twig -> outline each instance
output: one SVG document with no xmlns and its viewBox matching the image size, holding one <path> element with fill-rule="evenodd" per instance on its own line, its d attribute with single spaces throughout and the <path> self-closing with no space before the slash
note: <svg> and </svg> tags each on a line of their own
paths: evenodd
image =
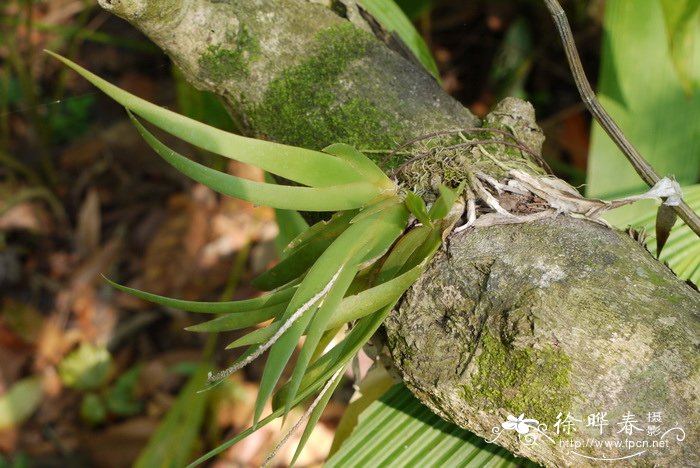
<svg viewBox="0 0 700 468">
<path fill-rule="evenodd" d="M 586 76 L 574 42 L 573 35 L 565 13 L 557 0 L 543 0 L 549 10 L 561 38 L 574 80 L 584 104 L 596 120 L 616 144 L 642 179 L 652 188 L 661 178 L 639 152 L 627 139 L 621 130 L 597 99 Z M 700 217 L 682 200 L 680 205 L 672 207 L 684 221 L 700 238 Z"/>
</svg>

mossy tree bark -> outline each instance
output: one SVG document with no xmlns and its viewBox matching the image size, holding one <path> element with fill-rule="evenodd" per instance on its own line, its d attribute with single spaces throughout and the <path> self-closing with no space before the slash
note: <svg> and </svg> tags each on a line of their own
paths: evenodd
<svg viewBox="0 0 700 468">
<path fill-rule="evenodd" d="M 491 440 L 507 415 L 523 415 L 547 424 L 551 442 L 542 437 L 534 446 L 518 439 L 514 431 L 503 432 L 496 441 L 513 451 L 549 466 L 594 464 L 588 457 L 618 458 L 645 452 L 628 460 L 645 466 L 698 466 L 700 359 L 697 354 L 700 332 L 700 294 L 681 281 L 627 235 L 586 220 L 563 217 L 525 224 L 473 228 L 451 237 L 445 249 L 386 322 L 387 341 L 394 360 L 409 388 L 436 413 Z M 429 75 L 376 38 L 353 1 L 313 1 L 99 0 L 103 7 L 128 20 L 165 50 L 195 86 L 222 95 L 243 133 L 316 149 L 341 141 L 365 150 L 391 150 L 396 144 L 435 130 L 480 125 L 470 113 L 444 93 Z M 532 150 L 539 151 L 542 139 L 529 104 L 508 99 L 488 117 L 488 126 L 509 129 Z M 576 435 L 556 434 L 553 425 L 560 414 L 578 419 Z M 500 179 L 499 165 L 483 165 L 475 152 L 465 152 L 466 163 Z M 567 447 L 569 439 L 620 441 L 621 447 Z M 489 144 L 490 157 L 500 161 L 522 158 L 520 152 Z M 608 426 L 586 426 L 588 414 L 604 413 Z M 679 425 L 687 437 L 678 442 L 679 430 L 647 436 L 648 426 L 658 426 L 662 432 Z M 661 448 L 624 445 L 626 441 L 663 441 Z M 625 434 L 624 415 L 634 415 L 632 435 Z M 440 177 L 440 173 L 412 175 L 417 179 Z M 662 422 L 649 421 L 653 413 L 660 417 Z"/>
</svg>

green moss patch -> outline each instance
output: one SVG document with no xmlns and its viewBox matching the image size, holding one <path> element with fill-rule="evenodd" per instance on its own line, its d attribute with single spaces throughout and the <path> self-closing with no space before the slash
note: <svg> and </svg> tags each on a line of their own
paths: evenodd
<svg viewBox="0 0 700 468">
<path fill-rule="evenodd" d="M 227 35 L 227 39 L 232 45 L 232 47 L 224 46 L 218 44 L 209 46 L 203 55 L 201 55 L 198 62 L 203 74 L 215 82 L 221 82 L 227 79 L 240 79 L 248 76 L 249 68 L 249 64 L 259 53 L 259 45 L 256 39 L 246 26 L 242 25 L 235 33 Z"/>
<path fill-rule="evenodd" d="M 354 27 L 350 22 L 321 31 L 316 38 L 315 52 L 304 62 L 285 71 L 271 82 L 262 102 L 251 112 L 255 126 L 274 140 L 297 146 L 319 149 L 333 143 L 341 142 L 362 148 L 391 148 L 396 145 L 391 136 L 397 133 L 398 126 L 387 113 L 382 111 L 367 99 L 354 97 L 346 98 L 338 82 L 350 63 L 363 57 L 377 44 L 371 35 Z"/>
<path fill-rule="evenodd" d="M 567 354 L 548 346 L 540 350 L 511 348 L 506 346 L 498 339 L 486 334 L 482 341 L 483 348 L 478 360 L 478 370 L 471 378 L 471 382 L 464 387 L 464 398 L 470 404 L 484 410 L 504 408 L 516 416 L 523 413 L 529 418 L 534 418 L 549 424 L 555 421 L 560 412 L 565 413 L 571 409 L 573 396 L 570 386 L 571 359 Z"/>
</svg>

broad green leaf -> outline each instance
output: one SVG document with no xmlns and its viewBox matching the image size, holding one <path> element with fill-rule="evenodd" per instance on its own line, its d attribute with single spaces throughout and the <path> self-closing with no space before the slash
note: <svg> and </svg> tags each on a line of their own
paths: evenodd
<svg viewBox="0 0 700 468">
<path fill-rule="evenodd" d="M 199 435 L 206 411 L 205 412 L 209 397 L 196 391 L 206 379 L 209 364 L 202 362 L 179 394 L 174 404 L 168 411 L 153 435 L 149 439 L 148 444 L 142 451 L 134 464 L 135 468 L 166 467 L 179 467 L 185 465 L 199 442 Z"/>
<path fill-rule="evenodd" d="M 244 137 L 223 131 L 157 106 L 120 89 L 73 62 L 50 51 L 45 51 L 75 71 L 124 107 L 162 129 L 198 147 L 229 158 L 253 165 L 272 173 L 305 185 L 316 187 L 325 187 L 362 181 L 362 175 L 356 172 L 350 164 L 343 160 L 320 152 Z"/>
<path fill-rule="evenodd" d="M 300 248 L 295 250 L 283 260 L 273 267 L 260 275 L 252 281 L 252 285 L 258 290 L 269 291 L 285 285 L 304 274 L 323 253 L 334 240 L 320 238 L 306 244 Z"/>
<path fill-rule="evenodd" d="M 426 43 L 411 22 L 393 0 L 360 0 L 359 4 L 364 8 L 386 29 L 390 32 L 395 32 L 423 66 L 436 80 L 440 81 L 440 75 L 436 64 Z"/>
<path fill-rule="evenodd" d="M 196 332 L 218 332 L 236 330 L 254 325 L 265 321 L 280 315 L 286 310 L 287 304 L 285 303 L 278 304 L 252 311 L 236 313 L 230 313 L 222 315 L 212 320 L 191 326 L 186 328 L 186 330 Z"/>
<path fill-rule="evenodd" d="M 38 407 L 42 400 L 43 393 L 42 388 L 41 379 L 37 377 L 29 377 L 16 382 L 6 390 L 4 394 L 0 395 L 0 430 L 9 429 L 18 426 L 32 414 Z"/>
<path fill-rule="evenodd" d="M 598 91 L 599 99 L 630 140 L 661 176 L 674 175 L 682 186 L 697 183 L 700 172 L 700 100 L 700 89 L 696 88 L 689 96 L 684 89 L 669 52 L 663 12 L 659 0 L 608 0 L 606 6 L 603 46 Z M 588 168 L 587 196 L 610 199 L 642 192 L 648 189 L 599 125 L 594 125 Z"/>
<path fill-rule="evenodd" d="M 154 294 L 121 285 L 106 278 L 104 278 L 106 282 L 115 288 L 138 298 L 152 302 L 163 306 L 192 312 L 217 314 L 241 312 L 248 312 L 267 307 L 287 302 L 292 298 L 296 291 L 295 287 L 291 287 L 266 295 L 252 299 L 240 301 L 216 302 L 204 302 L 180 300 Z"/>
<path fill-rule="evenodd" d="M 672 60 L 686 93 L 690 95 L 700 86 L 700 3 L 696 0 L 660 0 L 665 22 L 669 49 Z"/>
<path fill-rule="evenodd" d="M 405 203 L 410 212 L 417 218 L 419 222 L 425 226 L 432 227 L 431 219 L 427 211 L 427 208 L 423 199 L 412 192 L 408 191 L 406 195 Z"/>
<path fill-rule="evenodd" d="M 388 188 L 393 188 L 394 184 L 378 166 L 364 154 L 352 146 L 342 143 L 335 143 L 323 149 L 323 152 L 339 157 L 345 160 L 354 167 L 356 171 L 364 175 L 365 178 Z"/>
<path fill-rule="evenodd" d="M 329 468 L 337 467 L 394 466 L 451 466 L 500 468 L 536 467 L 537 465 L 527 460 L 515 457 L 504 448 L 488 443 L 471 433 L 439 418 L 417 400 L 403 384 L 397 384 L 378 400 L 371 404 L 360 416 L 357 427 L 336 453 L 324 465 Z"/>
<path fill-rule="evenodd" d="M 167 147 L 156 138 L 129 112 L 132 121 L 141 135 L 154 150 L 160 156 L 180 172 L 220 193 L 258 204 L 283 209 L 310 211 L 338 211 L 359 208 L 382 198 L 382 189 L 370 183 L 358 182 L 322 188 L 289 186 L 257 182 L 223 173 L 193 161 Z"/>
<path fill-rule="evenodd" d="M 392 206 L 393 205 L 401 203 L 398 197 L 392 197 L 383 200 L 377 203 L 371 205 L 364 208 L 358 213 L 350 220 L 350 224 L 354 224 L 359 222 L 371 216 Z"/>
<path fill-rule="evenodd" d="M 434 220 L 444 219 L 449 213 L 464 187 L 464 182 L 462 182 L 457 189 L 452 189 L 440 183 L 439 189 L 440 195 L 429 211 L 430 217 Z"/>
</svg>

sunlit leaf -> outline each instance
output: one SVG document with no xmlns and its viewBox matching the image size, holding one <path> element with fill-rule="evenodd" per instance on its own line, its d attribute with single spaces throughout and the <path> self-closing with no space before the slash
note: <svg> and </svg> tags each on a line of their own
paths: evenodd
<svg viewBox="0 0 700 468">
<path fill-rule="evenodd" d="M 365 182 L 356 182 L 348 184 L 317 188 L 279 185 L 253 181 L 230 175 L 208 167 L 186 158 L 163 144 L 144 127 L 130 112 L 129 114 L 138 131 L 155 152 L 180 172 L 220 193 L 258 204 L 283 209 L 310 211 L 338 211 L 362 207 L 382 197 L 382 190 L 375 185 Z"/>
<path fill-rule="evenodd" d="M 515 457 L 502 447 L 486 443 L 483 439 L 440 418 L 419 402 L 403 384 L 397 384 L 377 401 L 373 403 L 360 415 L 359 422 L 352 434 L 326 463 L 325 467 L 404 466 L 466 466 L 496 468 L 537 467 L 537 465 L 527 460 Z"/>
<path fill-rule="evenodd" d="M 252 299 L 240 301 L 214 302 L 204 302 L 180 300 L 154 294 L 121 285 L 105 278 L 105 281 L 113 287 L 119 290 L 141 299 L 155 303 L 163 306 L 192 312 L 217 314 L 241 312 L 247 312 L 287 302 L 291 299 L 296 291 L 294 287 L 290 287 L 267 295 Z"/>
<path fill-rule="evenodd" d="M 333 239 L 318 238 L 291 252 L 286 258 L 270 269 L 260 275 L 252 281 L 252 285 L 257 289 L 264 291 L 269 291 L 287 284 L 291 281 L 303 275 L 323 253 L 328 247 L 332 243 Z"/>
<path fill-rule="evenodd" d="M 280 315 L 286 310 L 287 303 L 281 303 L 252 311 L 236 313 L 228 313 L 206 322 L 187 327 L 186 330 L 196 332 L 218 332 L 236 330 L 254 325 L 265 321 Z"/>
<path fill-rule="evenodd" d="M 438 69 L 428 47 L 422 37 L 415 28 L 411 22 L 393 0 L 362 0 L 358 3 L 364 8 L 385 28 L 390 32 L 395 32 L 415 56 L 423 66 L 436 80 L 440 81 L 440 77 Z"/>
<path fill-rule="evenodd" d="M 343 160 L 320 152 L 244 137 L 223 131 L 157 106 L 120 89 L 73 62 L 50 51 L 45 52 L 64 63 L 120 104 L 146 120 L 168 132 L 198 147 L 235 160 L 253 165 L 272 173 L 305 185 L 316 187 L 325 187 L 362 181 L 362 174 L 357 173 L 350 164 Z"/>
<path fill-rule="evenodd" d="M 345 160 L 354 167 L 356 171 L 364 175 L 367 180 L 371 180 L 379 185 L 385 186 L 389 189 L 395 185 L 389 178 L 374 162 L 361 152 L 352 146 L 342 143 L 335 143 L 323 149 L 322 151 L 329 154 L 340 157 Z"/>
<path fill-rule="evenodd" d="M 17 381 L 4 392 L 0 397 L 0 430 L 13 428 L 19 425 L 30 416 L 38 407 L 42 400 L 43 393 L 42 388 L 41 379 L 37 377 L 31 377 Z"/>
</svg>

